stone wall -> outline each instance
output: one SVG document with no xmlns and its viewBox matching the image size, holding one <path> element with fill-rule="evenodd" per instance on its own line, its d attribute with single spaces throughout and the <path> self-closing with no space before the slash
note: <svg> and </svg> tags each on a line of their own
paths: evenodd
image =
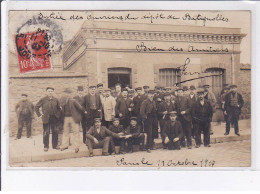
<svg viewBox="0 0 260 194">
<path fill-rule="evenodd" d="M 238 92 L 242 94 L 244 101 L 244 107 L 242 108 L 241 119 L 246 119 L 251 118 L 251 68 L 250 64 L 241 64 L 238 77 L 240 79 L 236 79 L 237 82 L 236 83 L 238 86 Z"/>
<path fill-rule="evenodd" d="M 65 88 L 71 88 L 73 91 L 73 95 L 76 95 L 77 86 L 81 85 L 85 87 L 85 92 L 88 85 L 87 76 L 83 76 L 51 77 L 11 77 L 9 80 L 9 132 L 10 136 L 16 135 L 18 123 L 16 114 L 15 113 L 15 108 L 16 104 L 21 98 L 21 94 L 24 93 L 28 94 L 28 98 L 32 101 L 34 105 L 38 102 L 41 97 L 45 96 L 46 88 L 47 86 L 51 86 L 55 88 L 55 94 L 54 92 L 55 97 L 60 98 Z M 42 121 L 35 115 L 32 124 L 32 133 L 33 135 L 37 134 L 42 133 Z M 23 133 L 25 134 L 26 129 L 24 127 Z"/>
</svg>

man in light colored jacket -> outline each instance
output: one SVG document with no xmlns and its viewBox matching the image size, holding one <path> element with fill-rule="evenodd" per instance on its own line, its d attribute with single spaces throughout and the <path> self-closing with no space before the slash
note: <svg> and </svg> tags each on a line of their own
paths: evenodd
<svg viewBox="0 0 260 194">
<path fill-rule="evenodd" d="M 105 89 L 104 92 L 103 105 L 102 103 L 103 107 L 104 117 L 105 123 L 105 127 L 106 125 L 107 129 L 112 122 L 115 116 L 115 110 L 116 102 L 115 98 L 111 96 L 111 90 L 109 89 Z"/>
</svg>

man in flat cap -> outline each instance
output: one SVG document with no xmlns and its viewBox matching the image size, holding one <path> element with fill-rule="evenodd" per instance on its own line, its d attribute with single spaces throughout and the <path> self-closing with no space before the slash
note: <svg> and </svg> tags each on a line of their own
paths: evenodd
<svg viewBox="0 0 260 194">
<path fill-rule="evenodd" d="M 150 89 L 151 88 L 147 85 L 143 86 L 144 92 L 144 94 L 147 98 L 148 92 Z"/>
<path fill-rule="evenodd" d="M 121 92 L 122 97 L 117 100 L 115 109 L 116 113 L 116 115 L 120 120 L 120 124 L 122 124 L 125 129 L 129 124 L 130 113 L 129 110 L 131 102 L 128 98 L 127 96 L 128 94 L 127 90 L 125 88 L 123 89 L 122 90 L 122 94 Z"/>
<path fill-rule="evenodd" d="M 77 90 L 77 94 L 74 98 L 84 109 L 84 87 L 82 86 L 78 86 Z M 85 142 L 86 140 L 86 114 L 82 113 L 82 118 L 80 123 L 81 123 L 82 130 L 83 134 L 83 143 L 87 143 Z"/>
<path fill-rule="evenodd" d="M 210 103 L 207 99 L 204 98 L 204 89 L 201 89 L 197 91 L 198 99 L 192 108 L 192 113 L 193 121 L 195 128 L 195 136 L 196 148 L 200 147 L 201 143 L 201 131 L 203 131 L 204 138 L 203 139 L 205 148 L 206 147 L 210 147 L 210 133 L 209 129 L 212 118 L 213 113 L 213 109 Z"/>
<path fill-rule="evenodd" d="M 22 94 L 22 100 L 19 101 L 15 107 L 15 111 L 17 115 L 18 119 L 18 130 L 17 134 L 16 139 L 20 139 L 22 135 L 22 132 L 24 124 L 24 122 L 27 130 L 27 138 L 30 138 L 31 136 L 31 130 L 32 120 L 34 113 L 34 106 L 32 102 L 28 100 L 28 95 L 26 94 Z"/>
<path fill-rule="evenodd" d="M 115 98 L 111 96 L 111 90 L 108 88 L 104 90 L 103 107 L 104 118 L 103 118 L 105 122 L 105 126 L 108 128 L 112 123 L 113 119 L 114 119 L 116 114 L 115 111 L 116 102 Z"/>
<path fill-rule="evenodd" d="M 146 148 L 148 153 L 150 153 L 153 148 L 154 141 L 154 137 L 157 135 L 155 133 L 156 129 L 156 125 L 158 125 L 159 124 L 155 122 L 157 121 L 156 114 L 156 104 L 154 100 L 153 99 L 155 91 L 153 90 L 149 90 L 148 93 L 148 98 L 142 102 L 140 110 L 140 114 L 143 120 L 144 124 L 144 130 L 147 134 Z"/>
<path fill-rule="evenodd" d="M 94 125 L 88 130 L 87 135 L 87 144 L 90 155 L 88 156 L 93 157 L 93 149 L 98 148 L 102 148 L 102 153 L 104 156 L 108 156 L 109 154 L 109 148 L 111 137 L 111 136 L 114 137 L 120 138 L 121 136 L 117 134 L 112 132 L 104 126 L 101 126 L 101 118 L 95 118 L 94 121 Z"/>
<path fill-rule="evenodd" d="M 170 119 L 170 112 L 175 111 L 177 110 L 175 104 L 172 104 L 170 97 L 170 93 L 165 93 L 164 96 L 164 101 L 159 104 L 158 107 L 157 114 L 158 112 L 158 118 L 160 126 L 160 129 L 162 141 L 163 147 L 166 148 L 165 141 L 164 143 L 165 138 L 165 134 L 164 131 L 165 127 L 165 123 L 169 121 Z"/>
<path fill-rule="evenodd" d="M 187 143 L 188 149 L 192 149 L 191 132 L 192 128 L 191 130 L 192 124 L 191 123 L 192 119 L 191 114 L 191 107 L 188 100 L 187 96 L 184 96 L 183 90 L 180 86 L 177 91 L 178 91 L 178 95 L 176 99 L 176 103 L 178 118 L 179 121 L 181 122 L 184 134 L 181 140 L 181 145 L 182 147 L 186 147 L 186 143 L 185 138 L 187 141 Z"/>
<path fill-rule="evenodd" d="M 128 152 L 131 153 L 133 152 L 133 145 L 140 145 L 141 143 L 141 150 L 143 150 L 144 138 L 145 137 L 143 133 L 141 133 L 141 131 L 140 127 L 137 123 L 137 118 L 135 117 L 131 117 L 130 120 L 130 124 L 126 129 L 124 134 L 124 138 L 128 145 Z"/>
<path fill-rule="evenodd" d="M 208 84 L 204 84 L 206 85 L 203 85 L 204 91 L 204 96 L 205 96 L 204 98 L 209 101 L 213 109 L 213 115 L 216 109 L 216 105 L 217 101 L 215 95 L 211 90 L 210 92 L 210 86 Z M 213 135 L 214 132 L 213 132 L 211 124 L 210 125 L 210 135 Z"/>
<path fill-rule="evenodd" d="M 128 109 L 129 111 L 129 116 L 131 117 L 135 117 L 136 116 L 135 111 L 135 106 L 133 101 L 135 93 L 133 89 L 129 89 L 128 92 L 128 98 L 130 102 Z"/>
<path fill-rule="evenodd" d="M 225 121 L 227 127 L 228 118 L 228 116 L 229 115 L 225 114 L 224 106 L 225 108 L 225 96 L 230 92 L 230 88 L 228 84 L 226 84 L 226 85 L 222 90 L 220 97 L 221 109 L 223 113 L 224 117 L 224 121 Z M 232 122 L 231 125 L 233 124 Z"/>
<path fill-rule="evenodd" d="M 69 148 L 69 144 L 71 141 L 74 145 L 75 153 L 78 153 L 79 149 L 80 141 L 80 123 L 82 120 L 82 114 L 86 114 L 87 113 L 84 109 L 76 100 L 72 98 L 72 92 L 73 91 L 68 88 L 67 87 L 64 91 L 64 95 L 62 96 L 60 100 L 60 104 L 64 118 L 64 126 L 62 138 L 62 143 L 60 147 L 61 151 L 62 151 Z M 70 139 L 70 132 L 74 132 L 72 133 L 74 137 L 75 138 Z"/>
<path fill-rule="evenodd" d="M 183 132 L 182 127 L 180 121 L 176 120 L 177 116 L 177 112 L 175 111 L 171 111 L 169 114 L 169 118 L 170 118 L 165 124 L 165 128 L 163 132 L 163 136 L 165 137 L 165 146 L 170 150 L 180 150 L 180 141 L 183 135 Z"/>
<path fill-rule="evenodd" d="M 234 125 L 235 134 L 239 136 L 240 136 L 238 123 L 240 112 L 241 114 L 241 110 L 244 104 L 244 102 L 243 98 L 241 94 L 237 92 L 237 85 L 233 84 L 231 85 L 230 86 L 230 91 L 225 97 L 224 114 L 226 114 L 228 118 L 227 120 L 226 127 L 226 131 L 225 135 L 229 135 L 230 129 L 230 123 L 233 123 Z"/>
<path fill-rule="evenodd" d="M 44 151 L 48 151 L 49 147 L 49 139 L 50 129 L 52 132 L 52 145 L 53 149 L 56 149 L 58 142 L 58 135 L 57 120 L 60 118 L 61 114 L 61 110 L 60 105 L 58 99 L 53 96 L 54 88 L 50 87 L 47 87 L 46 90 L 47 95 L 39 100 L 35 107 L 35 110 L 38 117 L 42 118 L 43 126 L 43 137 Z M 40 109 L 40 107 L 42 112 L 41 114 Z"/>
<path fill-rule="evenodd" d="M 89 87 L 89 92 L 86 96 L 85 94 L 83 105 L 84 106 L 83 108 L 87 111 L 86 120 L 86 130 L 89 130 L 92 125 L 93 127 L 94 122 L 94 118 L 99 117 L 101 117 L 101 113 L 102 105 L 101 101 L 100 96 L 97 92 L 96 94 L 96 86 L 93 85 Z"/>
</svg>

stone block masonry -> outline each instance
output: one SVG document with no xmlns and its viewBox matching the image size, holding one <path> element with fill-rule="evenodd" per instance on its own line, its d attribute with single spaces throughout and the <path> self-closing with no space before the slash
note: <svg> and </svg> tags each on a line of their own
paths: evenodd
<svg viewBox="0 0 260 194">
<path fill-rule="evenodd" d="M 52 76 L 38 76 L 30 77 L 32 76 L 22 77 L 17 76 L 15 77 L 10 77 L 9 82 L 9 135 L 12 136 L 16 135 L 17 131 L 18 124 L 18 120 L 15 111 L 15 107 L 17 103 L 21 98 L 21 94 L 24 93 L 28 94 L 28 99 L 33 102 L 34 105 L 44 96 L 46 95 L 46 87 L 50 86 L 55 88 L 54 96 L 59 99 L 62 95 L 65 88 L 69 88 L 73 90 L 73 97 L 77 92 L 77 87 L 80 85 L 84 87 L 87 94 L 88 80 L 86 75 L 75 75 L 77 76 L 68 75 L 58 76 L 60 75 Z M 35 113 L 32 125 L 32 136 L 37 134 L 42 133 L 42 121 L 38 118 Z M 25 136 L 26 130 L 24 127 L 23 134 Z"/>
</svg>

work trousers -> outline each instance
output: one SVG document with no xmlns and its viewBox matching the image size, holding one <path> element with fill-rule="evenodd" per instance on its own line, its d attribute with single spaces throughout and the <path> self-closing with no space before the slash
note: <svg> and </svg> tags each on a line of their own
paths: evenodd
<svg viewBox="0 0 260 194">
<path fill-rule="evenodd" d="M 236 134 L 237 133 L 239 132 L 238 119 L 239 121 L 239 114 L 240 112 L 237 107 L 232 107 L 230 111 L 231 112 L 228 112 L 226 123 L 226 132 L 229 133 L 230 131 L 230 124 L 234 124 L 234 129 Z"/>
<path fill-rule="evenodd" d="M 147 149 L 152 149 L 153 144 L 154 140 L 154 137 L 156 136 L 155 132 L 156 134 L 156 126 L 158 126 L 158 123 L 155 123 L 159 121 L 156 118 L 155 120 L 156 116 L 148 116 L 146 120 L 144 120 L 144 127 L 146 134 L 147 132 L 146 148 Z"/>
<path fill-rule="evenodd" d="M 57 146 L 58 142 L 58 132 L 57 123 L 57 119 L 54 115 L 50 115 L 49 120 L 49 121 L 47 124 L 43 124 L 43 140 L 44 148 L 49 148 L 49 141 L 50 129 L 52 133 L 52 146 L 54 150 Z"/>
<path fill-rule="evenodd" d="M 191 132 L 192 128 L 191 123 L 191 121 L 189 121 L 185 120 L 181 115 L 179 119 L 180 120 L 183 130 L 184 134 L 180 141 L 182 147 L 185 147 L 186 145 L 186 143 L 185 138 L 187 141 L 187 146 L 191 146 L 192 145 L 191 134 L 192 136 Z"/>
<path fill-rule="evenodd" d="M 26 114 L 26 115 L 21 114 L 18 119 L 18 126 L 17 139 L 20 139 L 22 135 L 22 131 L 25 123 L 25 125 L 27 130 L 27 136 L 28 138 L 31 137 L 31 131 L 32 119 L 30 114 Z"/>
<path fill-rule="evenodd" d="M 65 117 L 64 120 L 64 128 L 62 138 L 62 143 L 61 148 L 68 148 L 70 141 L 74 146 L 75 148 L 79 148 L 80 134 L 80 127 L 79 123 L 75 123 L 72 117 Z M 73 134 L 73 138 L 70 138 L 70 133 L 72 132 Z M 73 140 L 73 141 L 70 140 L 74 139 Z"/>
<path fill-rule="evenodd" d="M 93 154 L 93 149 L 100 148 L 102 148 L 102 152 L 104 153 L 108 153 L 109 146 L 111 138 L 112 137 L 105 137 L 104 139 L 99 141 L 98 144 L 94 144 L 96 143 L 92 140 L 91 139 L 87 139 L 87 143 L 90 155 L 91 154 Z"/>
<path fill-rule="evenodd" d="M 204 134 L 203 139 L 204 145 L 209 145 L 210 143 L 210 122 L 208 121 L 196 121 L 195 126 L 195 139 L 196 145 L 200 145 L 202 144 L 201 139 L 201 133 L 203 130 L 203 136 Z"/>
<path fill-rule="evenodd" d="M 173 142 L 173 139 L 169 139 L 169 142 L 166 144 L 165 144 L 168 149 L 171 150 L 180 150 L 181 149 L 180 146 L 180 141 Z"/>
</svg>

